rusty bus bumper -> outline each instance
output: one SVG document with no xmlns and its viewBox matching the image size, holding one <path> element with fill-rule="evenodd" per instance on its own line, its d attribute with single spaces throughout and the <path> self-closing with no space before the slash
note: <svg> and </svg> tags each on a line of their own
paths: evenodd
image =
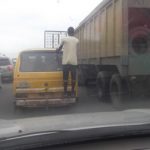
<svg viewBox="0 0 150 150">
<path fill-rule="evenodd" d="M 72 104 L 76 103 L 77 98 L 64 98 L 62 99 L 35 99 L 37 100 L 31 99 L 16 99 L 15 103 L 17 107 L 48 107 L 59 106 L 63 106 Z"/>
</svg>

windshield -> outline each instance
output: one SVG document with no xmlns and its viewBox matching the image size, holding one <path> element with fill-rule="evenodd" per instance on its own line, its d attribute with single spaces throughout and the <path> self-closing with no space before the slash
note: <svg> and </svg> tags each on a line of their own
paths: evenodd
<svg viewBox="0 0 150 150">
<path fill-rule="evenodd" d="M 105 119 L 105 113 L 110 117 L 112 113 L 124 113 L 132 110 L 141 111 L 150 109 L 150 0 L 56 0 L 0 0 L 0 94 L 0 121 L 5 120 L 9 121 L 22 119 L 31 122 L 27 119 L 33 118 L 33 126 L 35 118 L 53 118 L 56 123 L 57 130 L 59 130 L 57 125 L 62 125 L 64 121 L 63 117 L 58 119 L 57 116 L 67 116 L 71 115 L 73 119 L 74 129 L 81 128 L 75 124 L 80 122 L 76 116 L 101 113 L 102 124 Z M 38 119 L 43 121 L 40 125 L 42 129 L 46 123 L 42 119 Z M 20 121 L 18 126 L 24 127 L 24 121 Z M 117 121 L 117 117 L 111 118 L 113 123 Z M 84 120 L 80 119 L 86 123 L 86 119 L 92 119 L 85 116 Z M 34 129 L 40 128 L 37 122 Z M 128 118 L 122 116 L 124 121 L 128 120 Z M 0 124 L 0 140 L 2 130 Z M 19 130 L 19 134 L 24 134 Z M 91 124 L 96 122 L 89 121 Z M 137 114 L 137 118 L 141 116 Z M 66 125 L 64 130 L 68 127 Z"/>
<path fill-rule="evenodd" d="M 20 71 L 23 72 L 47 72 L 56 71 L 61 69 L 61 61 L 59 57 L 59 55 L 58 55 L 54 52 L 40 52 L 36 51 L 38 52 L 25 52 L 21 54 L 20 59 L 21 60 L 20 65 Z"/>
</svg>

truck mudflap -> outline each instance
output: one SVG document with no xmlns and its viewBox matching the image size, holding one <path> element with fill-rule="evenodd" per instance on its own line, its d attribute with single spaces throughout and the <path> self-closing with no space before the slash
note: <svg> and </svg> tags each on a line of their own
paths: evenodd
<svg viewBox="0 0 150 150">
<path fill-rule="evenodd" d="M 60 106 L 64 106 L 76 103 L 77 98 L 75 97 L 76 98 L 71 98 L 55 99 L 44 99 L 46 100 L 42 99 L 35 99 L 37 100 L 31 99 L 22 99 L 24 100 L 20 99 L 16 99 L 16 103 L 15 101 L 17 107 L 30 107 L 28 108 L 34 107 L 32 108 L 41 107 L 49 107 Z"/>
</svg>

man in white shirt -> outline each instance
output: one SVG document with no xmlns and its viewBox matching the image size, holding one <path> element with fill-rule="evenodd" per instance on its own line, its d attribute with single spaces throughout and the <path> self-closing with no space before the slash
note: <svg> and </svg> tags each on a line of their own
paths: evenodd
<svg viewBox="0 0 150 150">
<path fill-rule="evenodd" d="M 68 96 L 67 89 L 68 84 L 69 72 L 71 72 L 72 84 L 72 94 L 73 98 L 75 95 L 75 91 L 76 77 L 77 61 L 77 48 L 79 41 L 76 37 L 74 37 L 75 32 L 73 27 L 69 27 L 68 30 L 68 37 L 62 39 L 62 41 L 59 48 L 56 51 L 58 52 L 62 50 L 62 48 L 64 49 L 63 52 L 63 57 L 62 61 L 63 67 L 63 72 L 64 88 L 64 96 Z"/>
</svg>

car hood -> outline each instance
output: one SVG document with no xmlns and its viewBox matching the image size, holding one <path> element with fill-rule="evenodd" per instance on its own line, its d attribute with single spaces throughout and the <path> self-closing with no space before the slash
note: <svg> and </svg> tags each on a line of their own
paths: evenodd
<svg viewBox="0 0 150 150">
<path fill-rule="evenodd" d="M 114 112 L 108 112 L 92 113 L 80 114 L 66 115 L 52 116 L 32 118 L 23 119 L 11 120 L 0 120 L 0 139 L 25 134 L 29 134 L 33 133 L 50 131 L 71 130 L 78 130 L 91 128 L 104 127 L 118 126 L 131 125 L 137 125 L 150 124 L 150 110 L 143 109 L 137 110 L 130 110 Z"/>
</svg>

